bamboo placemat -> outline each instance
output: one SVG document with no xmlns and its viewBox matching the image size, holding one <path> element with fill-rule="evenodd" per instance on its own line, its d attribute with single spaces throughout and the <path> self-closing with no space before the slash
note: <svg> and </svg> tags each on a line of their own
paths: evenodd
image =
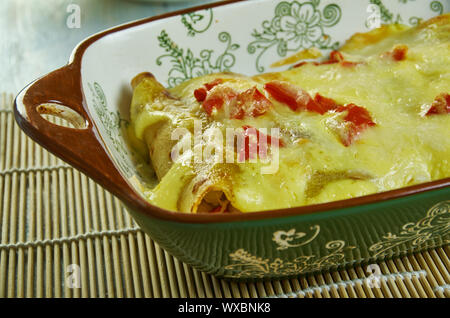
<svg viewBox="0 0 450 318">
<path fill-rule="evenodd" d="M 120 201 L 84 175 L 63 162 L 36 144 L 23 133 L 14 121 L 12 110 L 13 97 L 2 93 L 0 105 L 0 297 L 313 297 L 365 297 L 450 297 L 450 248 L 446 246 L 418 254 L 378 263 L 381 273 L 378 288 L 370 288 L 367 279 L 369 275 L 361 265 L 351 269 L 278 281 L 251 283 L 239 283 L 222 280 L 196 270 L 172 257 L 142 232 L 125 210 Z M 76 271 L 67 271 L 72 263 L 78 266 L 80 288 L 71 288 L 68 280 Z"/>
</svg>

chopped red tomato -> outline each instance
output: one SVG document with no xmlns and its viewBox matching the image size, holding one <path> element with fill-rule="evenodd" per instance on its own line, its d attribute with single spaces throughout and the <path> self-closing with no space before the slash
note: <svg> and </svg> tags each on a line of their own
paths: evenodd
<svg viewBox="0 0 450 318">
<path fill-rule="evenodd" d="M 442 93 L 436 97 L 427 113 L 426 112 L 426 116 L 430 115 L 439 114 L 446 114 L 450 113 L 450 94 L 446 93 Z"/>
<path fill-rule="evenodd" d="M 344 124 L 338 132 L 340 138 L 342 142 L 346 147 L 352 144 L 357 135 L 363 131 L 367 128 L 375 125 L 371 117 L 369 112 L 364 108 L 353 104 L 349 104 L 344 106 L 338 106 L 336 109 L 337 112 L 347 112 L 344 118 Z"/>
<path fill-rule="evenodd" d="M 282 140 L 278 138 L 268 135 L 266 135 L 255 128 L 247 125 L 242 127 L 244 130 L 244 142 L 243 149 L 239 149 L 239 161 L 247 160 L 250 158 L 254 159 L 257 154 L 264 157 L 267 152 L 267 145 L 270 145 L 278 143 L 279 148 L 285 146 Z M 256 140 L 252 141 L 250 140 L 251 136 L 256 136 Z"/>
</svg>

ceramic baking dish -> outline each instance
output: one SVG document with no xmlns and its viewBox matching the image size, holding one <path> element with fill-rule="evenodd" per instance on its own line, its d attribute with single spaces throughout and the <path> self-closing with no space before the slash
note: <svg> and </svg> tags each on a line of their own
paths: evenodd
<svg viewBox="0 0 450 318">
<path fill-rule="evenodd" d="M 119 198 L 145 232 L 166 250 L 181 260 L 201 270 L 224 278 L 241 279 L 281 278 L 306 273 L 333 269 L 359 263 L 365 264 L 389 257 L 397 256 L 449 243 L 450 178 L 388 192 L 324 204 L 286 209 L 242 214 L 190 214 L 170 212 L 151 205 L 143 197 L 137 184 L 156 182 L 136 168 L 132 152 L 124 139 L 131 94 L 130 80 L 140 72 L 149 71 L 168 86 L 173 86 L 185 80 L 202 74 L 229 70 L 250 75 L 262 72 L 285 69 L 290 66 L 272 69 L 271 64 L 305 47 L 316 46 L 326 54 L 340 45 L 353 33 L 366 31 L 380 22 L 414 24 L 449 10 L 449 1 L 369 1 L 331 0 L 289 1 L 260 0 L 222 2 L 129 23 L 97 34 L 80 43 L 73 52 L 68 65 L 41 78 L 23 89 L 15 100 L 15 117 L 21 128 L 34 140 L 96 181 Z M 52 124 L 40 114 L 57 114 L 73 123 L 73 128 Z M 284 30 L 280 21 L 285 16 L 303 27 Z"/>
</svg>

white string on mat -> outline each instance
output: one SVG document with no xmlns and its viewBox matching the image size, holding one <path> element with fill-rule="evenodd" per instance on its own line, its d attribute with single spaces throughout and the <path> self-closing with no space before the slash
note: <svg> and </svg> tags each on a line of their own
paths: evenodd
<svg viewBox="0 0 450 318">
<path fill-rule="evenodd" d="M 267 298 L 285 298 L 296 297 L 300 295 L 305 296 L 309 293 L 313 293 L 317 290 L 320 294 L 325 290 L 330 291 L 332 287 L 337 289 L 341 286 L 345 287 L 350 286 L 355 286 L 357 282 L 363 285 L 367 283 L 369 278 L 358 278 L 354 279 L 317 286 L 310 287 L 296 291 L 288 293 L 270 296 Z M 377 278 L 384 281 L 388 281 L 390 279 L 398 279 L 402 280 L 406 279 L 410 279 L 413 277 L 420 277 L 420 275 L 426 276 L 427 272 L 424 270 L 418 270 L 420 271 L 403 272 L 399 273 L 395 273 L 385 274 L 377 276 Z M 447 288 L 448 285 L 440 286 Z"/>
<path fill-rule="evenodd" d="M 444 292 L 446 290 L 450 290 L 450 284 L 446 284 L 444 285 L 436 286 L 434 289 L 435 292 Z"/>
<path fill-rule="evenodd" d="M 15 249 L 32 247 L 43 246 L 47 245 L 68 243 L 75 242 L 81 240 L 85 240 L 91 238 L 98 238 L 106 236 L 109 237 L 113 236 L 117 236 L 127 234 L 133 234 L 143 231 L 138 227 L 134 227 L 132 228 L 127 228 L 116 230 L 99 231 L 95 231 L 79 234 L 74 236 L 66 237 L 62 237 L 53 239 L 49 239 L 36 241 L 20 242 L 5 244 L 0 244 L 0 250 L 7 249 Z"/>
<path fill-rule="evenodd" d="M 39 167 L 19 168 L 13 168 L 0 171 L 0 175 L 3 175 L 17 173 L 21 173 L 25 172 L 26 173 L 30 172 L 47 171 L 53 171 L 63 169 L 72 169 L 74 168 L 69 165 L 62 164 L 62 165 L 49 166 Z"/>
</svg>

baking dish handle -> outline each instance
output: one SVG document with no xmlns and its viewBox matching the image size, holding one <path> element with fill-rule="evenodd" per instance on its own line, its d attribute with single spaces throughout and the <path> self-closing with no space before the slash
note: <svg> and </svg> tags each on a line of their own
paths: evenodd
<svg viewBox="0 0 450 318">
<path fill-rule="evenodd" d="M 140 198 L 117 169 L 104 146 L 100 136 L 87 110 L 82 90 L 80 68 L 70 64 L 51 73 L 29 85 L 16 97 L 14 105 L 14 112 L 16 120 L 25 133 L 42 146 L 93 179 L 111 192 L 125 201 L 144 204 Z M 64 114 L 73 116 L 75 128 L 59 126 L 50 122 L 40 115 L 46 113 L 52 113 L 57 116 L 64 118 Z M 123 193 L 131 193 L 132 198 L 124 197 Z M 44 106 L 48 104 L 54 106 Z"/>
</svg>

